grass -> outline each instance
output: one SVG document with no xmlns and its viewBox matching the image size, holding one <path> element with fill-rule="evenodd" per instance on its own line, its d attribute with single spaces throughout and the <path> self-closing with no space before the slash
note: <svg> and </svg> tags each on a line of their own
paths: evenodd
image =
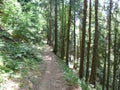
<svg viewBox="0 0 120 90">
<path fill-rule="evenodd" d="M 34 80 L 37 78 L 35 77 L 39 78 L 40 76 L 41 75 L 39 69 L 40 71 L 40 65 L 41 67 L 40 63 L 41 65 L 42 61 L 40 62 L 31 60 L 33 62 L 30 62 L 30 60 L 26 60 L 27 61 L 22 63 L 24 64 L 22 68 L 21 68 L 17 71 L 8 72 L 4 72 L 1 74 L 0 75 L 0 90 L 3 90 L 3 87 L 5 90 L 6 87 L 4 86 L 8 85 L 6 84 L 9 80 L 12 81 L 16 82 L 19 86 L 19 88 L 25 89 L 26 90 L 28 88 L 32 88 L 32 84 L 34 84 Z"/>
<path fill-rule="evenodd" d="M 59 60 L 58 62 L 63 70 L 64 72 L 64 78 L 67 82 L 68 85 L 72 86 L 76 86 L 80 85 L 80 81 L 78 77 L 74 72 L 73 74 L 73 71 L 69 68 L 68 67 L 62 60 Z"/>
<path fill-rule="evenodd" d="M 38 73 L 39 71 L 39 67 L 41 62 L 42 64 L 42 58 L 40 52 L 42 50 L 38 50 L 38 47 L 35 47 L 35 43 L 33 47 L 32 44 L 19 42 L 7 41 L 3 40 L 5 39 L 0 39 L 0 90 L 3 90 L 5 87 L 5 83 L 7 86 L 7 82 L 11 82 L 11 83 L 13 82 L 21 86 L 21 87 L 23 86 L 27 86 L 31 88 L 32 79 L 31 81 L 29 80 L 35 76 L 33 75 L 37 75 L 38 78 L 39 74 L 35 73 L 37 69 Z M 42 47 L 41 45 L 40 47 Z"/>
<path fill-rule="evenodd" d="M 84 90 L 91 90 L 88 83 L 87 85 L 86 82 L 83 80 L 81 80 L 81 88 Z"/>
<path fill-rule="evenodd" d="M 73 69 L 71 69 L 66 65 L 64 61 L 60 60 L 57 62 L 59 63 L 61 67 L 64 72 L 64 79 L 68 82 L 66 83 L 70 86 L 76 86 L 74 87 L 79 86 L 83 89 L 81 90 L 101 90 L 101 86 L 97 86 L 100 84 L 97 84 L 96 89 L 91 87 L 89 83 L 88 85 L 84 80 L 80 80 L 78 76 L 78 75 L 75 74 L 72 70 Z"/>
<path fill-rule="evenodd" d="M 20 83 L 21 81 L 20 86 L 22 88 L 29 88 L 29 90 L 32 90 L 32 86 L 35 82 L 36 78 L 38 80 L 40 78 L 41 74 L 40 70 L 42 62 L 41 60 L 41 62 L 35 61 L 29 62 L 27 59 L 25 67 L 21 69 L 21 76 Z"/>
</svg>

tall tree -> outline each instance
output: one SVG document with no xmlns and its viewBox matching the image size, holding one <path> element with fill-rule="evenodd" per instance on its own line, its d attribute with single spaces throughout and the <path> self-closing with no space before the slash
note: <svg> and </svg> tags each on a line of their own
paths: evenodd
<svg viewBox="0 0 120 90">
<path fill-rule="evenodd" d="M 120 90 L 120 73 L 118 78 L 119 78 L 118 86 L 119 84 L 118 89 L 119 90 Z"/>
<path fill-rule="evenodd" d="M 113 90 L 116 90 L 115 87 L 116 75 L 117 66 L 116 68 L 117 63 L 116 52 L 116 43 L 117 37 L 116 28 L 115 26 L 115 30 L 114 41 L 114 63 L 113 76 Z"/>
<path fill-rule="evenodd" d="M 108 19 L 107 21 L 108 27 L 108 62 L 107 75 L 107 81 L 106 90 L 109 90 L 109 84 L 110 80 L 109 82 L 110 76 L 110 61 L 111 57 L 110 59 L 111 49 L 111 16 L 112 4 L 112 0 L 110 0 L 109 5 Z"/>
<path fill-rule="evenodd" d="M 86 71 L 86 83 L 88 81 L 89 73 L 89 67 L 90 59 L 89 61 L 90 57 L 90 50 L 91 38 L 91 15 L 92 9 L 91 4 L 91 0 L 89 0 L 89 31 L 88 29 L 89 34 L 89 38 L 87 52 L 87 58 Z"/>
<path fill-rule="evenodd" d="M 68 66 L 69 60 L 68 62 L 69 58 L 69 49 L 70 37 L 70 31 L 71 19 L 71 12 L 72 4 L 72 0 L 70 0 L 69 5 L 69 10 L 68 23 L 67 36 L 67 41 L 66 54 L 66 63 Z"/>
<path fill-rule="evenodd" d="M 76 45 L 76 23 L 75 25 L 76 19 L 75 21 L 76 17 L 75 10 L 75 6 L 76 0 L 74 0 L 74 64 L 73 68 L 76 69 L 77 68 L 76 64 L 77 54 L 76 48 L 77 50 Z"/>
<path fill-rule="evenodd" d="M 114 38 L 114 60 L 113 73 L 113 90 L 116 90 L 115 85 L 116 87 L 115 81 L 116 83 L 116 77 L 117 71 L 116 73 L 117 67 L 117 50 L 116 45 L 117 47 L 116 43 L 117 45 L 116 41 L 117 43 L 117 29 L 118 31 L 117 27 L 118 29 L 118 24 L 117 20 L 115 20 L 114 33 L 115 33 Z M 117 17 L 117 12 L 116 14 L 116 19 Z"/>
<path fill-rule="evenodd" d="M 103 54 L 104 60 L 103 73 L 103 79 L 102 90 L 104 90 L 105 86 L 106 78 L 106 65 L 107 57 L 106 59 L 107 54 L 106 50 L 107 52 L 107 47 L 106 46 L 107 44 L 105 40 L 105 42 L 106 44 L 104 50 L 105 50 Z"/>
<path fill-rule="evenodd" d="M 65 54 L 65 26 L 64 23 L 65 25 L 64 21 L 65 17 L 64 16 L 65 13 L 63 12 L 65 12 L 64 7 L 64 0 L 62 0 L 62 25 L 61 26 L 62 30 L 62 34 L 61 47 L 61 58 L 63 61 Z"/>
<path fill-rule="evenodd" d="M 97 54 L 98 42 L 98 34 L 99 36 L 98 31 L 98 0 L 95 0 L 95 35 L 94 40 L 93 53 L 92 65 L 92 69 L 89 82 L 94 85 L 95 85 L 96 77 L 96 68 L 98 60 L 97 62 L 98 59 L 97 56 L 98 56 Z"/>
<path fill-rule="evenodd" d="M 80 55 L 81 53 L 80 58 L 81 56 L 80 60 L 80 64 L 79 73 L 79 77 L 80 79 L 83 78 L 84 72 L 84 61 L 85 47 L 85 40 L 86 28 L 86 24 L 87 10 L 87 0 L 84 0 L 84 6 L 83 13 L 82 26 L 82 39 L 81 50 Z"/>
<path fill-rule="evenodd" d="M 51 16 L 52 8 L 52 2 L 53 1 L 49 0 L 49 10 L 48 14 L 49 12 L 48 21 L 48 25 L 47 38 L 48 39 L 47 42 L 50 46 L 52 43 L 52 39 L 51 41 L 52 37 L 51 39 L 52 31 L 52 26 L 51 28 L 52 24 L 52 14 Z M 50 17 L 51 17 L 51 18 L 50 19 Z"/>
<path fill-rule="evenodd" d="M 55 0 L 55 32 L 54 30 L 55 34 L 55 42 L 54 51 L 55 55 L 57 53 L 57 49 L 58 45 L 57 46 L 58 40 L 58 32 L 57 19 L 57 2 L 58 4 L 57 0 Z"/>
</svg>

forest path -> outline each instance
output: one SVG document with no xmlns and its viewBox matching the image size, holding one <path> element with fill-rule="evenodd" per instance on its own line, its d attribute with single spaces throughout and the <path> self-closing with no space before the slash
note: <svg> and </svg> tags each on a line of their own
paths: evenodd
<svg viewBox="0 0 120 90">
<path fill-rule="evenodd" d="M 45 72 L 42 76 L 42 77 L 41 81 L 37 81 L 39 82 L 35 85 L 33 90 L 71 90 L 73 89 L 68 89 L 68 87 L 65 82 L 63 78 L 63 74 L 62 70 L 61 70 L 59 65 L 56 60 L 58 59 L 56 55 L 55 57 L 55 55 L 52 51 L 52 48 L 51 47 L 47 45 L 45 48 L 45 49 L 42 55 L 43 55 L 44 64 L 43 64 L 45 68 L 46 66 Z"/>
</svg>

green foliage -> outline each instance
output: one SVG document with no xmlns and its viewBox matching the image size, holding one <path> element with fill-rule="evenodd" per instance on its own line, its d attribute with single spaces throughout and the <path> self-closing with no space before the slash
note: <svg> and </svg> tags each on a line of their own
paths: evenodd
<svg viewBox="0 0 120 90">
<path fill-rule="evenodd" d="M 5 66 L 11 69 L 16 70 L 17 69 L 18 70 L 20 68 L 21 64 L 21 62 L 23 62 L 25 58 L 28 59 L 33 59 L 37 61 L 40 61 L 41 60 L 37 55 L 35 52 L 37 52 L 29 45 L 24 43 L 20 44 L 10 43 L 8 44 L 6 44 L 3 49 L 4 52 L 2 52 L 4 57 Z"/>
<path fill-rule="evenodd" d="M 97 86 L 96 85 L 96 90 L 102 90 L 102 85 L 98 84 L 96 84 Z"/>
<path fill-rule="evenodd" d="M 96 87 L 94 89 L 92 85 L 88 84 L 83 80 L 82 79 L 80 84 L 82 89 L 83 90 L 102 90 L 102 86 L 98 83 L 96 83 Z"/>
<path fill-rule="evenodd" d="M 3 1 L 3 6 L 4 4 L 3 8 L 4 6 L 2 17 L 2 23 L 6 26 L 10 28 L 14 26 L 15 22 L 16 23 L 20 16 L 21 12 L 21 7 L 19 3 L 18 4 L 16 0 L 6 0 L 8 1 L 4 0 Z"/>
<path fill-rule="evenodd" d="M 12 36 L 16 41 L 27 42 L 38 43 L 39 41 L 39 45 L 41 41 L 42 43 L 42 39 L 43 39 L 45 35 L 43 34 L 46 34 L 42 31 L 43 29 L 43 27 L 45 24 L 46 23 L 43 17 L 40 13 L 41 13 L 41 7 L 38 7 L 40 6 L 35 4 L 39 4 L 38 0 L 37 2 L 30 1 L 32 2 L 27 3 L 23 2 L 21 2 L 25 4 L 22 4 L 16 0 L 3 0 L 3 5 L 0 7 L 4 10 L 2 10 L 3 13 L 1 14 L 0 23 L 0 27 L 3 27 L 3 29 L 8 30 Z M 43 35 L 40 35 L 41 34 Z"/>
<path fill-rule="evenodd" d="M 7 81 L 5 80 L 10 80 L 13 76 L 13 78 L 17 78 L 15 77 L 22 79 L 29 71 L 30 70 L 35 70 L 36 65 L 42 61 L 40 51 L 43 47 L 43 42 L 46 33 L 44 33 L 46 21 L 44 19 L 42 15 L 43 11 L 43 10 L 40 5 L 41 1 L 37 0 L 29 0 L 29 2 L 18 2 L 19 0 L 0 0 L 0 90 L 2 90 L 4 89 L 4 85 L 3 84 Z M 24 0 L 21 0 L 22 1 Z"/>
<path fill-rule="evenodd" d="M 81 82 L 81 86 L 82 90 L 90 90 L 88 83 L 87 85 L 86 83 L 83 79 Z"/>
<path fill-rule="evenodd" d="M 28 73 L 29 69 L 34 70 L 35 66 L 42 61 L 42 59 L 36 48 L 33 48 L 31 44 L 25 43 L 18 43 L 18 42 L 16 43 L 12 41 L 8 42 L 4 42 L 3 44 L 1 38 L 0 40 L 0 44 L 1 42 L 2 44 L 0 47 L 0 51 L 1 49 L 0 54 L 0 89 L 4 88 L 3 86 L 2 88 L 4 81 L 5 83 L 6 78 L 16 78 L 16 75 L 17 75 L 17 79 L 18 78 L 22 78 L 24 76 Z M 20 76 L 18 75 L 17 74 L 19 72 L 19 74 L 21 74 Z"/>
<path fill-rule="evenodd" d="M 79 78 L 70 68 L 69 69 L 67 65 L 66 67 L 66 65 L 63 61 L 59 60 L 61 61 L 58 61 L 60 65 L 64 72 L 64 78 L 67 82 L 68 85 L 72 86 L 76 86 L 80 85 L 82 89 L 82 90 L 101 90 L 101 85 L 98 84 L 98 82 L 96 88 L 97 89 L 93 88 L 83 80 L 79 80 Z"/>
<path fill-rule="evenodd" d="M 42 59 L 40 53 L 38 53 L 38 45 L 37 47 L 35 43 L 34 47 L 32 43 L 24 43 L 16 41 L 15 40 L 12 36 L 11 34 L 10 34 L 6 31 L 2 31 L 0 34 L 0 83 L 1 81 L 0 85 L 0 89 L 2 89 L 2 87 L 1 87 L 6 78 L 12 77 L 14 78 L 16 77 L 16 73 L 18 72 L 22 73 L 26 73 L 28 72 L 28 68 L 31 69 L 33 69 L 36 64 L 42 61 Z M 41 45 L 40 47 L 42 47 Z"/>
<path fill-rule="evenodd" d="M 41 49 L 43 46 L 42 39 L 44 39 L 45 35 L 45 34 L 43 31 L 43 25 L 45 25 L 45 21 L 40 12 L 41 12 L 41 7 L 39 6 L 39 1 L 34 2 L 32 0 L 26 3 L 27 2 L 18 2 L 18 0 L 1 0 L 0 3 L 0 73 L 1 73 L 0 77 L 3 77 L 4 77 L 7 73 L 8 77 L 15 73 L 20 71 L 20 70 L 24 73 L 28 72 L 27 71 L 27 68 L 33 69 L 36 64 L 37 63 L 42 61 L 40 54 L 38 53 L 38 49 Z M 0 82 L 2 82 L 5 80 L 2 78 L 0 78 Z M 38 5 L 36 5 L 37 3 Z M 3 76 L 1 75 L 3 74 Z M 38 46 L 39 45 L 41 46 Z"/>
<path fill-rule="evenodd" d="M 59 61 L 59 63 L 62 68 L 64 72 L 64 78 L 67 82 L 68 85 L 73 86 L 78 86 L 80 83 L 78 76 L 74 73 L 73 72 L 70 68 L 69 69 L 63 61 Z"/>
</svg>

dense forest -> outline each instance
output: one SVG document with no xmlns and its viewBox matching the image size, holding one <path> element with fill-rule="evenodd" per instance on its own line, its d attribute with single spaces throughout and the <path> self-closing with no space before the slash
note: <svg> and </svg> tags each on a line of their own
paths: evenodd
<svg viewBox="0 0 120 90">
<path fill-rule="evenodd" d="M 94 87 L 97 90 L 120 90 L 120 26 L 119 28 L 120 20 L 120 0 L 0 0 L 0 90 L 4 90 L 3 84 L 10 78 L 22 78 L 19 76 L 21 72 L 24 77 L 28 70 L 32 69 L 35 71 L 37 64 L 42 63 L 42 59 L 41 52 L 43 51 L 45 44 L 53 47 L 53 51 L 60 59 L 68 67 L 78 76 L 78 79 L 70 78 L 74 80 L 73 83 L 80 84 L 83 90 L 93 90 Z"/>
</svg>

